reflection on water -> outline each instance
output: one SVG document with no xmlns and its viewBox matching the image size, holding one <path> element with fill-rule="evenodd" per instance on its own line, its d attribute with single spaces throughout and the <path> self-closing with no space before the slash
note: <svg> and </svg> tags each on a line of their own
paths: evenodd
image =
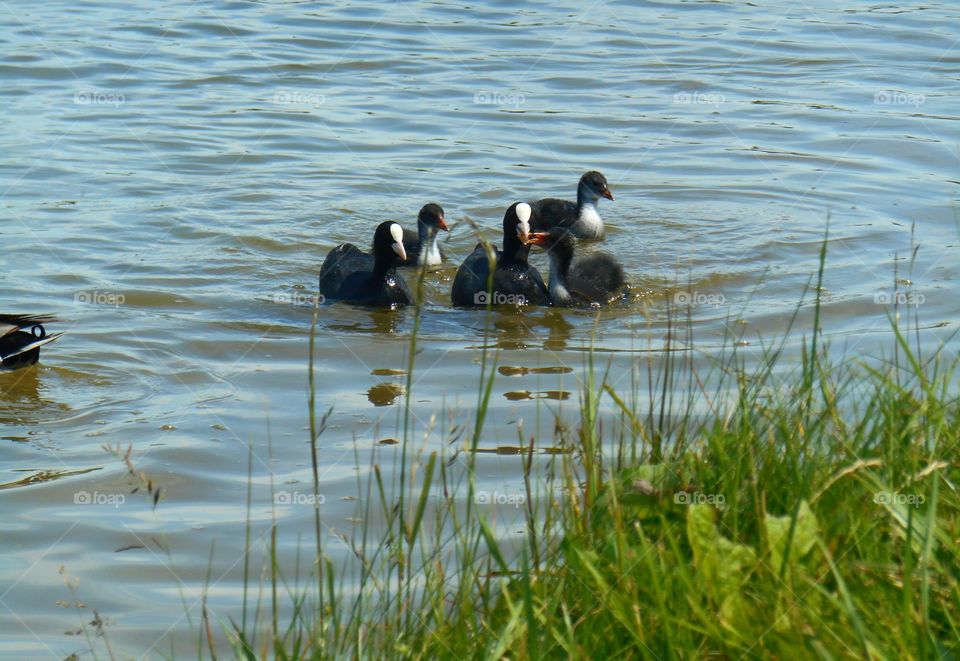
<svg viewBox="0 0 960 661">
<path fill-rule="evenodd" d="M 534 392 L 526 390 L 520 391 L 510 391 L 503 393 L 504 397 L 511 401 L 517 401 L 537 399 L 548 399 L 564 401 L 570 398 L 571 392 L 560 390 L 553 390 Z"/>
<path fill-rule="evenodd" d="M 319 309 L 317 327 L 319 333 L 326 331 L 348 334 L 366 334 L 375 335 L 396 334 L 406 318 L 407 311 L 402 309 L 394 310 L 381 310 L 361 308 L 350 304 L 336 302 L 324 306 Z"/>
<path fill-rule="evenodd" d="M 42 386 L 44 376 L 51 377 L 55 371 L 37 365 L 11 372 L 0 372 L 0 425 L 15 427 L 30 427 L 46 421 L 52 420 L 70 411 L 69 404 L 55 402 L 49 395 L 49 390 Z M 26 440 L 28 439 L 4 436 L 11 440 Z"/>
<path fill-rule="evenodd" d="M 379 376 L 401 376 L 406 374 L 405 370 L 389 368 L 378 368 L 372 370 L 371 374 Z"/>
<path fill-rule="evenodd" d="M 531 453 L 536 454 L 554 455 L 570 453 L 571 449 L 556 447 L 531 447 L 529 446 L 525 448 L 517 446 L 499 446 L 495 447 L 477 447 L 473 452 L 481 454 L 514 455 L 523 455 Z"/>
<path fill-rule="evenodd" d="M 404 387 L 400 384 L 386 382 L 376 384 L 369 389 L 367 393 L 367 397 L 372 404 L 379 407 L 392 405 L 404 392 Z"/>
<path fill-rule="evenodd" d="M 567 374 L 573 372 L 573 368 L 568 366 L 527 367 L 525 366 L 508 366 L 502 365 L 498 367 L 498 373 L 504 376 L 523 376 L 529 374 Z"/>
<path fill-rule="evenodd" d="M 490 311 L 492 317 L 488 318 L 482 313 L 473 313 L 474 325 L 470 326 L 474 330 L 473 337 L 484 337 L 494 342 L 486 345 L 486 349 L 499 349 L 515 351 L 544 348 L 559 352 L 565 349 L 576 328 L 566 316 L 578 314 L 573 311 L 565 311 L 547 308 L 495 308 Z M 485 347 L 473 345 L 468 348 L 476 349 Z"/>
<path fill-rule="evenodd" d="M 34 472 L 32 469 L 23 469 L 13 472 L 27 472 L 32 473 L 25 477 L 10 482 L 0 483 L 0 490 L 28 486 L 65 478 L 77 476 L 95 471 L 102 470 L 102 467 L 93 467 L 93 468 L 74 470 L 43 470 Z"/>
</svg>

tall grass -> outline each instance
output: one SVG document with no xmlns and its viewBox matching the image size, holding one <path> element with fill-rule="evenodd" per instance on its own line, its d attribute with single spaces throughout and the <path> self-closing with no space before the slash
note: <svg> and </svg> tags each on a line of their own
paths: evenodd
<svg viewBox="0 0 960 661">
<path fill-rule="evenodd" d="M 960 426 L 955 363 L 935 354 L 923 361 L 895 316 L 891 316 L 891 360 L 833 362 L 821 332 L 820 296 L 827 242 L 811 291 L 815 318 L 797 365 L 786 364 L 783 341 L 764 348 L 762 359 L 751 361 L 731 342 L 706 374 L 698 373 L 690 354 L 692 324 L 671 325 L 666 342 L 634 376 L 632 393 L 619 392 L 587 353 L 578 424 L 568 429 L 558 420 L 555 440 L 562 453 L 544 455 L 520 435 L 517 459 L 523 479 L 523 541 L 499 538 L 490 508 L 478 507 L 475 468 L 496 373 L 496 357 L 484 353 L 479 369 L 476 407 L 469 425 L 444 428 L 445 442 L 429 453 L 414 453 L 410 431 L 415 341 L 410 346 L 399 479 L 387 480 L 373 453 L 368 481 L 357 481 L 364 522 L 383 520 L 386 533 L 376 536 L 366 522 L 344 541 L 353 552 L 347 565 L 335 567 L 325 555 L 319 506 L 310 582 L 299 584 L 298 568 L 278 566 L 274 526 L 268 575 L 271 599 L 248 605 L 245 590 L 243 620 L 226 624 L 233 647 L 218 653 L 247 658 L 459 659 L 768 658 L 956 658 L 960 645 L 960 495 Z M 311 368 L 310 437 L 315 493 L 319 493 L 316 447 L 327 418 L 316 414 Z M 619 425 L 602 428 L 600 411 L 615 410 Z M 211 656 L 218 654 L 207 626 L 203 635 Z M 647 392 L 649 404 L 641 410 L 639 388 Z"/>
<path fill-rule="evenodd" d="M 825 251 L 813 294 L 814 322 L 798 369 L 783 371 L 782 345 L 769 347 L 754 368 L 732 346 L 707 375 L 697 374 L 683 340 L 672 326 L 658 361 L 635 379 L 651 393 L 646 411 L 639 411 L 637 397 L 618 393 L 589 357 L 576 429 L 557 428 L 557 441 L 566 452 L 544 460 L 520 437 L 526 535 L 520 546 L 499 540 L 485 508 L 476 507 L 475 463 L 496 371 L 494 357 L 482 356 L 473 429 L 425 457 L 408 455 L 409 407 L 405 416 L 399 493 L 389 492 L 378 465 L 361 489 L 368 515 L 378 507 L 389 533 L 373 540 L 364 526 L 351 543 L 360 568 L 358 588 L 350 599 L 333 587 L 334 569 L 318 555 L 313 567 L 329 576 L 310 591 L 319 608 L 297 608 L 284 633 L 273 629 L 263 648 L 279 658 L 852 658 L 953 658 L 960 638 L 958 475 L 960 419 L 953 361 L 923 360 L 892 317 L 892 361 L 834 364 L 821 337 L 819 301 Z M 619 412 L 621 427 L 604 438 L 598 416 L 603 400 Z M 451 471 L 452 455 L 466 450 L 466 471 Z M 240 656 L 250 635 L 239 627 L 234 634 Z M 411 398 L 414 346 L 410 350 L 407 397 Z M 308 593 L 290 597 L 306 604 Z"/>
</svg>

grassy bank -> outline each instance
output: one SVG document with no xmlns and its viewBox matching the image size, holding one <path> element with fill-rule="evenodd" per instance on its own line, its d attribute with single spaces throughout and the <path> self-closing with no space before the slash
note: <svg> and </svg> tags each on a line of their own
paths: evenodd
<svg viewBox="0 0 960 661">
<path fill-rule="evenodd" d="M 547 460 L 521 438 L 517 459 L 525 471 L 524 543 L 506 546 L 495 535 L 488 509 L 479 507 L 473 469 L 495 372 L 491 355 L 482 364 L 474 427 L 446 451 L 417 456 L 404 445 L 399 458 L 399 491 L 389 493 L 378 465 L 361 493 L 370 520 L 375 509 L 391 532 L 375 541 L 363 527 L 351 540 L 360 590 L 343 590 L 343 569 L 319 560 L 312 589 L 284 592 L 283 568 L 271 567 L 272 598 L 258 608 L 273 615 L 232 627 L 233 653 L 251 658 L 590 658 L 955 658 L 960 640 L 960 537 L 957 494 L 960 422 L 953 363 L 936 356 L 923 362 L 893 320 L 889 360 L 832 364 L 822 343 L 817 304 L 814 327 L 795 370 L 777 370 L 779 352 L 775 346 L 752 368 L 732 349 L 707 381 L 693 372 L 683 352 L 665 351 L 644 386 L 657 395 L 643 412 L 607 384 L 592 365 L 581 395 L 580 422 L 573 428 L 558 427 L 555 442 L 566 451 Z M 597 420 L 601 405 L 615 408 L 623 424 L 607 439 Z M 710 381 L 714 385 L 680 402 L 672 394 L 676 387 Z M 293 601 L 293 615 L 277 621 L 278 601 Z M 453 456 L 463 452 L 468 470 L 452 472 Z M 322 434 L 322 423 L 314 418 L 314 440 Z M 317 558 L 325 557 L 318 533 Z"/>
</svg>

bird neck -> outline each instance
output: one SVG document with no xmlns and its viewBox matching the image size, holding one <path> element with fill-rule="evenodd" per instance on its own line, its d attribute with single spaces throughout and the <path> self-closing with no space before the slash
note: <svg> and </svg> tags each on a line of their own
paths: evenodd
<svg viewBox="0 0 960 661">
<path fill-rule="evenodd" d="M 501 263 L 505 266 L 518 265 L 524 266 L 528 264 L 528 258 L 530 247 L 523 244 L 515 234 L 511 233 L 507 233 L 504 238 L 504 245 L 501 259 Z"/>
<path fill-rule="evenodd" d="M 553 251 L 549 251 L 550 268 L 548 290 L 551 299 L 555 305 L 563 305 L 569 302 L 572 298 L 568 288 L 567 278 L 570 266 L 571 258 L 560 255 Z"/>
<path fill-rule="evenodd" d="M 396 262 L 395 254 L 391 250 L 389 254 L 385 252 L 379 253 L 375 253 L 374 261 L 373 274 L 374 278 L 378 280 L 382 279 L 395 272 Z"/>
<path fill-rule="evenodd" d="M 598 199 L 593 199 L 579 205 L 578 222 L 581 227 L 580 235 L 586 238 L 593 237 L 602 237 L 604 233 L 604 223 L 598 212 L 597 207 Z"/>
<path fill-rule="evenodd" d="M 579 186 L 577 193 L 577 207 L 582 208 L 589 205 L 595 208 L 598 203 L 600 198 L 586 186 Z"/>
<path fill-rule="evenodd" d="M 426 264 L 431 266 L 438 265 L 442 262 L 438 244 L 439 236 L 437 232 L 432 230 L 421 222 L 418 229 L 420 244 L 420 250 L 418 258 L 418 264 L 422 265 Z"/>
</svg>

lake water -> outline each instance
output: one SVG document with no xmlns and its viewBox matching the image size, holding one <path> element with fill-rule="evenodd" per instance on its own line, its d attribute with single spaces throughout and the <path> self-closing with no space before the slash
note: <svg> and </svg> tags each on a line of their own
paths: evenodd
<svg viewBox="0 0 960 661">
<path fill-rule="evenodd" d="M 61 658 L 88 648 L 83 636 L 67 635 L 100 612 L 114 651 L 123 656 L 196 655 L 185 611 L 194 619 L 214 541 L 210 605 L 223 623 L 239 611 L 249 448 L 253 447 L 254 535 L 263 534 L 271 520 L 270 484 L 296 498 L 311 491 L 306 397 L 311 298 L 324 254 L 344 240 L 367 246 L 377 223 L 392 218 L 414 229 L 417 210 L 428 200 L 443 204 L 451 231 L 442 241 L 452 263 L 428 276 L 411 397 L 412 441 L 419 453 L 444 446 L 448 427 L 469 422 L 477 400 L 482 346 L 500 365 L 482 445 L 517 445 L 518 432 L 550 445 L 555 414 L 575 426 L 588 346 L 616 386 L 630 389 L 632 367 L 658 361 L 667 330 L 667 302 L 689 302 L 696 358 L 706 364 L 732 333 L 748 358 L 785 333 L 788 365 L 810 331 L 809 306 L 788 326 L 816 267 L 828 217 L 831 237 L 822 295 L 825 333 L 837 355 L 877 355 L 889 342 L 895 262 L 921 317 L 920 343 L 931 352 L 956 333 L 960 236 L 960 7 L 953 3 L 713 2 L 480 3 L 339 3 L 329 8 L 291 2 L 9 2 L 0 9 L 3 312 L 55 313 L 66 336 L 44 350 L 40 367 L 0 376 L 0 493 L 4 515 L 0 530 L 0 657 Z M 588 168 L 603 171 L 617 199 L 599 208 L 608 225 L 607 244 L 632 275 L 632 303 L 603 313 L 534 309 L 520 314 L 450 309 L 448 297 L 455 266 L 477 244 L 469 220 L 497 242 L 503 210 L 518 198 L 574 197 L 577 179 Z M 400 450 L 377 441 L 403 435 L 403 383 L 414 311 L 372 312 L 335 303 L 319 309 L 315 361 L 318 409 L 334 408 L 319 451 L 325 522 L 331 539 L 357 525 L 357 484 L 368 476 L 372 449 L 389 466 Z M 480 487 L 509 494 L 518 490 L 518 458 L 486 453 L 477 461 Z M 312 508 L 295 504 L 275 508 L 285 554 L 312 533 Z M 131 461 L 164 492 L 157 509 L 105 444 L 132 448 Z M 71 596 L 59 569 L 78 582 Z M 347 550 L 329 544 L 336 565 Z M 81 614 L 58 601 L 87 603 Z"/>
</svg>

